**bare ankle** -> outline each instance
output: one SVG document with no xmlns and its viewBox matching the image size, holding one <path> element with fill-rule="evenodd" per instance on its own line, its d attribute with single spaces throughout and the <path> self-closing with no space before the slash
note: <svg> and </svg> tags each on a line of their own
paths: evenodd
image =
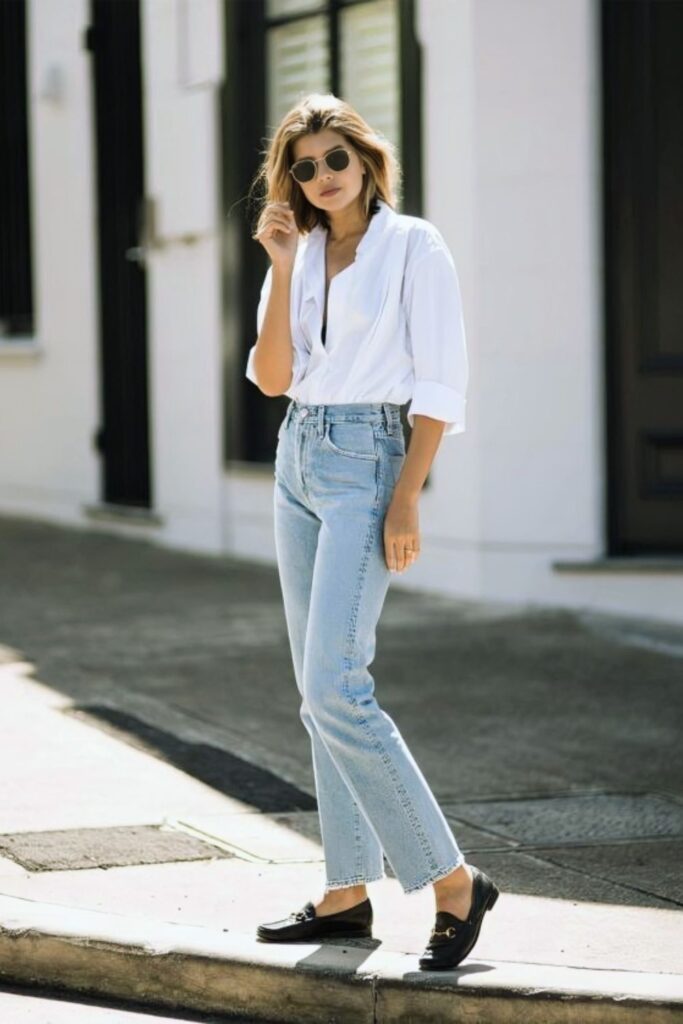
<svg viewBox="0 0 683 1024">
<path fill-rule="evenodd" d="M 326 889 L 322 898 L 317 904 L 317 908 L 344 910 L 350 908 L 363 901 L 367 898 L 367 891 L 364 885 L 330 889 Z"/>
<path fill-rule="evenodd" d="M 463 863 L 448 875 L 432 884 L 437 896 L 453 892 L 465 891 L 470 888 L 472 876 L 467 864 Z"/>
<path fill-rule="evenodd" d="M 352 898 L 360 900 L 364 899 L 367 895 L 367 890 L 364 884 L 331 889 L 326 889 L 324 894 L 326 899 L 338 900 L 343 901 Z"/>
</svg>

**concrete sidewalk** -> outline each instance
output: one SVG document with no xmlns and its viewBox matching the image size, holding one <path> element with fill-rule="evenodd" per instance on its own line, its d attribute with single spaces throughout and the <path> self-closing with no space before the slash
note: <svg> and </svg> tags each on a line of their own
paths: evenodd
<svg viewBox="0 0 683 1024">
<path fill-rule="evenodd" d="M 433 922 L 433 891 L 404 895 L 387 864 L 387 879 L 368 886 L 376 914 L 373 940 L 282 946 L 256 942 L 255 923 L 283 916 L 322 894 L 325 879 L 307 737 L 300 721 L 276 573 L 259 565 L 165 552 L 144 543 L 0 518 L 3 570 L 0 580 L 0 976 L 17 983 L 33 982 L 175 1008 L 294 1022 L 550 1021 L 683 1020 L 683 879 L 683 788 L 676 744 L 682 697 L 683 641 L 679 628 L 585 614 L 476 605 L 389 590 L 373 666 L 379 701 L 392 714 L 431 783 L 469 859 L 493 875 L 503 891 L 472 956 L 454 972 L 422 973 L 416 966 Z"/>
</svg>

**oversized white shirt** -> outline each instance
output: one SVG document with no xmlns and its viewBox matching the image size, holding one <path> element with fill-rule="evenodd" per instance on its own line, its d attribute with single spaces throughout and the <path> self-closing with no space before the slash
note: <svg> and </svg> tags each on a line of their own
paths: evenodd
<svg viewBox="0 0 683 1024">
<path fill-rule="evenodd" d="M 290 323 L 293 346 L 293 376 L 286 395 L 304 404 L 384 402 L 403 404 L 410 400 L 407 418 L 412 429 L 416 412 L 446 422 L 444 436 L 464 432 L 468 361 L 459 283 L 452 255 L 439 230 L 426 219 L 396 212 L 390 205 L 379 199 L 379 210 L 373 215 L 356 251 L 354 262 L 333 277 L 329 285 L 325 344 L 321 337 L 324 303 L 326 229 L 320 224 L 299 241 L 291 278 Z M 272 282 L 272 264 L 266 273 L 257 310 L 257 336 L 261 332 Z M 257 385 L 253 366 L 254 344 L 249 351 L 245 376 Z"/>
</svg>

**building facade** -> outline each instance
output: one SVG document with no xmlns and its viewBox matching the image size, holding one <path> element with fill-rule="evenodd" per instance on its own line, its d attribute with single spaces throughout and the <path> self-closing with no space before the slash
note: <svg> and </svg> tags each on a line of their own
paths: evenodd
<svg viewBox="0 0 683 1024">
<path fill-rule="evenodd" d="M 143 537 L 170 547 L 274 562 L 272 499 L 275 436 L 288 399 L 269 399 L 243 376 L 267 257 L 250 235 L 257 211 L 248 190 L 273 127 L 302 92 L 330 90 L 347 99 L 398 147 L 404 174 L 399 209 L 433 220 L 449 243 L 458 270 L 470 360 L 467 431 L 442 443 L 420 500 L 421 557 L 393 583 L 468 599 L 595 609 L 683 622 L 683 297 L 681 293 L 683 152 L 677 114 L 683 95 L 683 2 L 677 0 L 119 0 L 8 0 L 0 5 L 3 77 L 0 111 L 0 513 Z"/>
</svg>

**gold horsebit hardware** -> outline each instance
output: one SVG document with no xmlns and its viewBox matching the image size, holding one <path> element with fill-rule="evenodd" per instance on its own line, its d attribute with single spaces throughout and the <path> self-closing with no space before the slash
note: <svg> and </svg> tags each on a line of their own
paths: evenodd
<svg viewBox="0 0 683 1024">
<path fill-rule="evenodd" d="M 433 929 L 431 935 L 431 939 L 438 935 L 444 935 L 448 937 L 452 937 L 456 935 L 456 928 L 453 926 L 449 926 L 446 930 L 441 930 Z"/>
</svg>

